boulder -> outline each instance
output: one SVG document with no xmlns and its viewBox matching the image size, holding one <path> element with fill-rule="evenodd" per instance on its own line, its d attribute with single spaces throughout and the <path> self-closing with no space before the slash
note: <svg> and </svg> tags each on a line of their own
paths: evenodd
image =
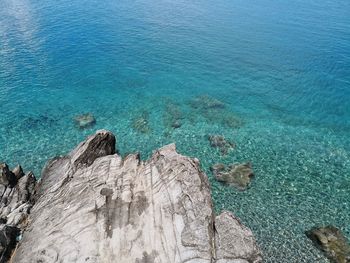
<svg viewBox="0 0 350 263">
<path fill-rule="evenodd" d="M 235 187 L 239 190 L 244 190 L 248 188 L 253 177 L 254 176 L 252 168 L 251 163 L 236 164 L 232 164 L 227 166 L 223 164 L 219 163 L 211 167 L 211 169 L 216 179 L 227 184 Z"/>
<path fill-rule="evenodd" d="M 31 211 L 28 232 L 24 232 L 23 237 L 16 250 L 12 262 L 40 262 L 44 263 L 61 262 L 160 262 L 174 263 L 187 262 L 253 263 L 261 262 L 261 253 L 250 230 L 241 224 L 237 218 L 227 211 L 215 217 L 208 178 L 200 169 L 199 161 L 179 154 L 173 143 L 155 151 L 149 160 L 143 162 L 137 154 L 131 154 L 123 158 L 115 153 L 115 137 L 109 131 L 98 131 L 66 156 L 56 158 L 48 162 L 43 172 L 41 185 L 36 196 L 36 202 Z"/>
<path fill-rule="evenodd" d="M 315 227 L 305 233 L 314 243 L 318 248 L 322 250 L 325 254 L 332 262 L 339 263 L 350 263 L 350 245 L 348 241 L 338 228 L 331 226 L 327 226 L 323 227 Z"/>
<path fill-rule="evenodd" d="M 74 121 L 77 128 L 81 129 L 85 129 L 93 127 L 96 123 L 96 120 L 94 116 L 90 113 L 86 113 L 86 114 L 79 115 L 74 118 Z"/>
</svg>

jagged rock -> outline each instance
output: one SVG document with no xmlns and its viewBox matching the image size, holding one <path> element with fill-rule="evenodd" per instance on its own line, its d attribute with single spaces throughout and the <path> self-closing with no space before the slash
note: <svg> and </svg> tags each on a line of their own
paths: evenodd
<svg viewBox="0 0 350 263">
<path fill-rule="evenodd" d="M 211 147 L 216 148 L 218 148 L 222 154 L 226 155 L 227 153 L 235 147 L 235 144 L 225 139 L 225 137 L 221 135 L 209 135 L 208 137 Z"/>
<path fill-rule="evenodd" d="M 12 172 L 15 176 L 17 180 L 18 180 L 25 175 L 25 174 L 21 166 L 19 165 L 17 165 L 12 171 Z"/>
<path fill-rule="evenodd" d="M 250 163 L 238 164 L 234 164 L 227 166 L 223 164 L 219 163 L 211 167 L 211 169 L 213 173 L 217 180 L 223 182 L 227 184 L 235 187 L 239 190 L 245 190 L 249 185 L 253 176 L 254 176 L 252 168 Z"/>
<path fill-rule="evenodd" d="M 20 231 L 17 227 L 10 226 L 1 224 L 3 225 L 0 225 L 0 263 L 4 263 L 8 261 L 11 255 L 12 250 L 15 248 L 16 244 L 16 239 Z"/>
<path fill-rule="evenodd" d="M 14 255 L 13 262 L 39 262 L 43 263 L 64 262 L 155 262 L 193 262 L 228 262 L 235 263 L 261 262 L 261 254 L 250 231 L 242 225 L 230 213 L 226 212 L 215 218 L 207 176 L 200 170 L 198 160 L 177 154 L 174 143 L 156 151 L 148 161 L 141 161 L 138 154 L 130 155 L 123 159 L 114 152 L 115 137 L 108 131 L 99 131 L 90 137 L 67 156 L 56 158 L 49 162 L 43 172 L 43 177 L 36 199 L 36 203 L 31 212 L 29 225 Z"/>
<path fill-rule="evenodd" d="M 6 163 L 0 163 L 0 185 L 3 185 L 5 188 L 5 192 L 7 188 L 8 187 L 13 188 L 16 184 L 17 183 L 17 179 L 14 173 L 11 171 Z"/>
<path fill-rule="evenodd" d="M 75 124 L 77 128 L 81 129 L 85 129 L 93 127 L 96 123 L 96 120 L 94 116 L 90 113 L 86 113 L 86 114 L 79 115 L 74 118 Z"/>
<path fill-rule="evenodd" d="M 317 227 L 310 230 L 306 232 L 306 235 L 313 241 L 315 245 L 323 251 L 328 258 L 332 260 L 332 262 L 339 263 L 350 263 L 350 245 L 345 237 L 337 227 L 331 226 L 327 226 L 325 227 Z"/>
</svg>

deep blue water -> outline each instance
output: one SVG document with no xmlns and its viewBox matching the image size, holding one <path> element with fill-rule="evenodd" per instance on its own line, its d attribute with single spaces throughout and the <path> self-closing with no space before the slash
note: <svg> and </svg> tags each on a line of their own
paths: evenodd
<svg viewBox="0 0 350 263">
<path fill-rule="evenodd" d="M 34 170 L 38 178 L 46 159 L 67 152 L 86 136 L 101 128 L 112 130 L 118 137 L 117 147 L 122 154 L 139 150 L 146 159 L 156 147 L 175 141 L 179 152 L 199 158 L 210 179 L 217 210 L 228 209 L 240 217 L 245 224 L 252 228 L 263 250 L 267 262 L 329 262 L 304 235 L 304 231 L 314 226 L 333 223 L 350 238 L 350 6 L 349 0 L 326 1 L 306 0 L 287 1 L 199 0 L 190 1 L 146 0 L 129 1 L 60 0 L 0 0 L 0 159 L 12 165 L 20 163 L 28 170 Z M 232 163 L 252 161 L 256 176 L 249 190 L 240 192 L 216 182 L 208 168 L 216 162 Z M 211 148 L 207 139 L 207 134 L 222 134 L 238 146 L 225 157 L 216 149 Z M 98 122 L 91 129 L 81 130 L 76 128 L 73 121 L 74 116 L 88 112 L 94 114 Z M 226 107 L 216 110 L 193 107 L 202 97 L 220 100 Z M 170 126 L 175 117 L 182 123 L 176 130 Z M 135 129 L 140 118 L 147 124 Z"/>
</svg>

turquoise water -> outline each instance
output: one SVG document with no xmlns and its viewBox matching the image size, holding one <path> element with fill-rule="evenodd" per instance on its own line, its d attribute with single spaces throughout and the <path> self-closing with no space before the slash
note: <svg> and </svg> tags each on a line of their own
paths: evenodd
<svg viewBox="0 0 350 263">
<path fill-rule="evenodd" d="M 199 158 L 210 179 L 217 211 L 229 208 L 247 225 L 252 228 L 262 248 L 266 262 L 329 262 L 304 235 L 304 231 L 316 225 L 327 224 L 337 225 L 350 239 L 350 2 L 346 0 L 332 1 L 280 1 L 202 0 L 186 1 L 146 0 L 128 1 L 61 0 L 57 1 L 1 0 L 0 8 L 0 159 L 12 165 L 20 163 L 27 169 L 34 170 L 37 176 L 47 159 L 67 152 L 86 136 L 101 128 L 112 130 L 118 137 L 117 147 L 122 155 L 139 150 L 146 159 L 154 149 L 168 143 L 175 142 L 180 153 Z M 251 161 L 256 175 L 250 189 L 240 192 L 216 182 L 208 168 L 216 162 L 228 163 Z M 206 137 L 211 134 L 221 134 L 236 144 L 236 148 L 225 156 L 211 147 Z M 96 126 L 82 131 L 76 128 L 72 119 L 77 115 L 91 112 L 96 118 Z M 222 102 L 221 107 L 210 107 L 205 103 L 216 99 Z"/>
</svg>

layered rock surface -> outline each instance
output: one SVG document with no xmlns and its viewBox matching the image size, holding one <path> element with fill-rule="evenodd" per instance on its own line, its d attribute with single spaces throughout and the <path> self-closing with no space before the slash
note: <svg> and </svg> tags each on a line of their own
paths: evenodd
<svg viewBox="0 0 350 263">
<path fill-rule="evenodd" d="M 115 137 L 110 132 L 102 130 L 87 139 L 68 155 L 51 160 L 43 171 L 42 181 L 36 197 L 36 203 L 31 212 L 29 225 L 14 255 L 13 262 L 40 262 L 44 263 L 61 262 L 133 262 L 137 263 L 176 262 L 191 262 L 248 263 L 261 262 L 261 253 L 250 230 L 244 226 L 230 212 L 224 212 L 215 218 L 207 176 L 200 170 L 198 160 L 177 154 L 174 143 L 157 150 L 149 160 L 142 162 L 137 154 L 130 155 L 123 159 L 115 152 Z"/>
</svg>

